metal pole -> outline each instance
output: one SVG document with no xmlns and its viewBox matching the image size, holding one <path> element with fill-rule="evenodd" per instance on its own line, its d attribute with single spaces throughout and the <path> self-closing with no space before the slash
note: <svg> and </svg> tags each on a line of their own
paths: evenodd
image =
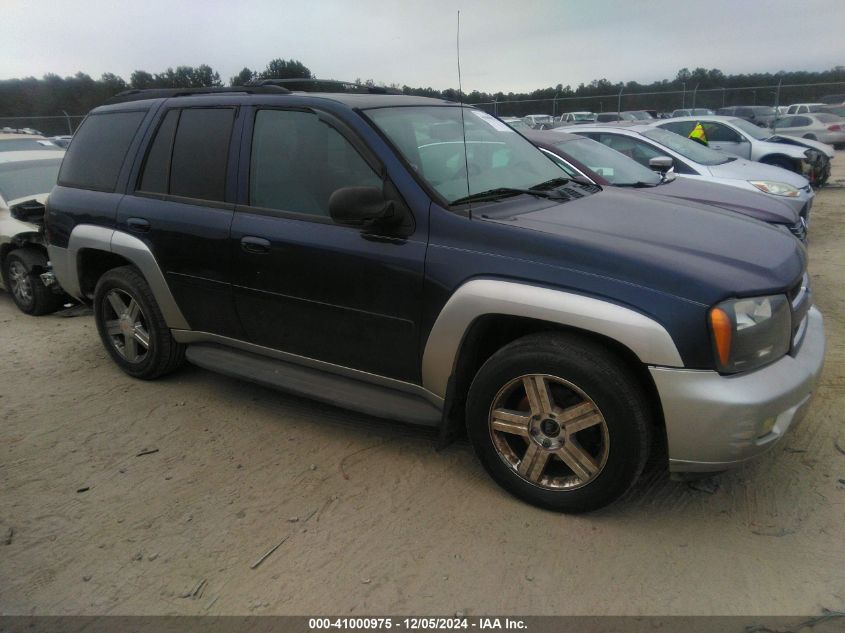
<svg viewBox="0 0 845 633">
<path fill-rule="evenodd" d="M 62 110 L 61 110 L 65 116 L 68 129 L 68 133 L 69 135 L 73 135 L 72 127 L 71 126 L 70 117 L 66 111 Z"/>
<path fill-rule="evenodd" d="M 618 94 L 617 105 L 617 112 L 621 112 L 621 105 L 622 91 L 623 93 L 624 86 L 620 86 L 620 89 Z"/>
<path fill-rule="evenodd" d="M 557 101 L 558 98 L 560 93 L 558 92 L 557 91 L 553 100 L 553 112 L 552 114 L 553 120 L 556 115 L 556 111 Z"/>
<path fill-rule="evenodd" d="M 696 105 L 696 97 L 699 84 L 697 83 L 694 89 L 693 93 L 692 104 L 692 108 L 694 109 Z"/>
<path fill-rule="evenodd" d="M 721 88 L 722 92 L 722 107 L 725 107 L 726 100 L 726 96 L 725 89 L 724 87 Z"/>
<path fill-rule="evenodd" d="M 494 105 L 494 115 L 497 116 L 498 116 L 498 109 L 497 107 L 498 95 L 496 95 L 493 105 Z"/>
</svg>

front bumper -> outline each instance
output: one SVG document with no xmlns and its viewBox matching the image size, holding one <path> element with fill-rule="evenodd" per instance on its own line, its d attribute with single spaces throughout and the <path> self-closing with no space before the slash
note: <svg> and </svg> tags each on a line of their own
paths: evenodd
<svg viewBox="0 0 845 633">
<path fill-rule="evenodd" d="M 649 367 L 661 400 L 666 427 L 670 470 L 674 472 L 697 472 L 720 471 L 734 467 L 768 450 L 781 439 L 791 425 L 801 419 L 806 412 L 822 369 L 825 347 L 823 320 L 820 312 L 814 307 L 808 312 L 807 331 L 796 355 L 788 355 L 772 364 L 747 374 L 726 376 L 710 371 Z M 770 431 L 765 427 L 775 418 Z"/>
</svg>

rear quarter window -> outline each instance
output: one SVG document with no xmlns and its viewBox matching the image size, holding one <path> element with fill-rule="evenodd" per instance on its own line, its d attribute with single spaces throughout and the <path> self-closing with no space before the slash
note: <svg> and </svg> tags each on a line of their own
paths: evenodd
<svg viewBox="0 0 845 633">
<path fill-rule="evenodd" d="M 58 183 L 63 186 L 113 192 L 122 166 L 131 143 L 146 113 L 145 111 L 131 111 L 129 112 L 115 112 L 89 115 L 74 136 L 74 140 L 63 161 Z"/>
</svg>

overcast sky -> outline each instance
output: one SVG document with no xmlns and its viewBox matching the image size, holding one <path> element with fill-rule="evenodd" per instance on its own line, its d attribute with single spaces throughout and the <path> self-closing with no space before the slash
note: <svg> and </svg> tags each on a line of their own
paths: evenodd
<svg viewBox="0 0 845 633">
<path fill-rule="evenodd" d="M 41 76 L 49 71 L 64 76 L 82 71 L 96 78 L 109 71 L 128 79 L 134 69 L 160 72 L 169 66 L 209 64 L 226 80 L 245 66 L 261 70 L 272 58 L 299 59 L 319 78 L 360 79 L 443 89 L 457 86 L 455 42 L 457 11 L 461 10 L 461 61 L 464 90 L 517 92 L 559 84 L 575 86 L 598 78 L 645 83 L 674 76 L 681 67 L 716 67 L 727 73 L 787 70 L 822 70 L 845 64 L 845 2 L 841 0 L 495 0 L 302 0 L 296 3 L 283 0 L 0 0 L 0 78 Z"/>
</svg>

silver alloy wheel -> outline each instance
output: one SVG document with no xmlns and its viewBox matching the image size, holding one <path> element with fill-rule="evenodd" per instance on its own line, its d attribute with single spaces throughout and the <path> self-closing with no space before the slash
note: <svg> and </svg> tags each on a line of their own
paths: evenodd
<svg viewBox="0 0 845 633">
<path fill-rule="evenodd" d="M 126 292 L 119 289 L 111 289 L 106 296 L 107 303 L 104 307 L 104 319 L 106 331 L 118 353 L 128 362 L 135 363 L 143 361 L 149 352 L 150 342 L 149 332 L 146 325 L 146 319 L 137 301 Z M 113 318 L 107 318 L 110 311 Z"/>
<path fill-rule="evenodd" d="M 494 400 L 489 417 L 489 430 L 495 447 L 501 459 L 526 481 L 549 490 L 573 489 L 585 486 L 596 478 L 605 466 L 609 452 L 609 433 L 605 419 L 596 405 L 582 390 L 562 378 L 545 374 L 529 374 L 513 379 L 501 389 Z"/>
<path fill-rule="evenodd" d="M 12 293 L 17 297 L 20 302 L 29 305 L 32 301 L 33 295 L 33 291 L 30 278 L 28 272 L 23 264 L 19 261 L 12 261 L 9 267 L 8 274 Z"/>
</svg>

